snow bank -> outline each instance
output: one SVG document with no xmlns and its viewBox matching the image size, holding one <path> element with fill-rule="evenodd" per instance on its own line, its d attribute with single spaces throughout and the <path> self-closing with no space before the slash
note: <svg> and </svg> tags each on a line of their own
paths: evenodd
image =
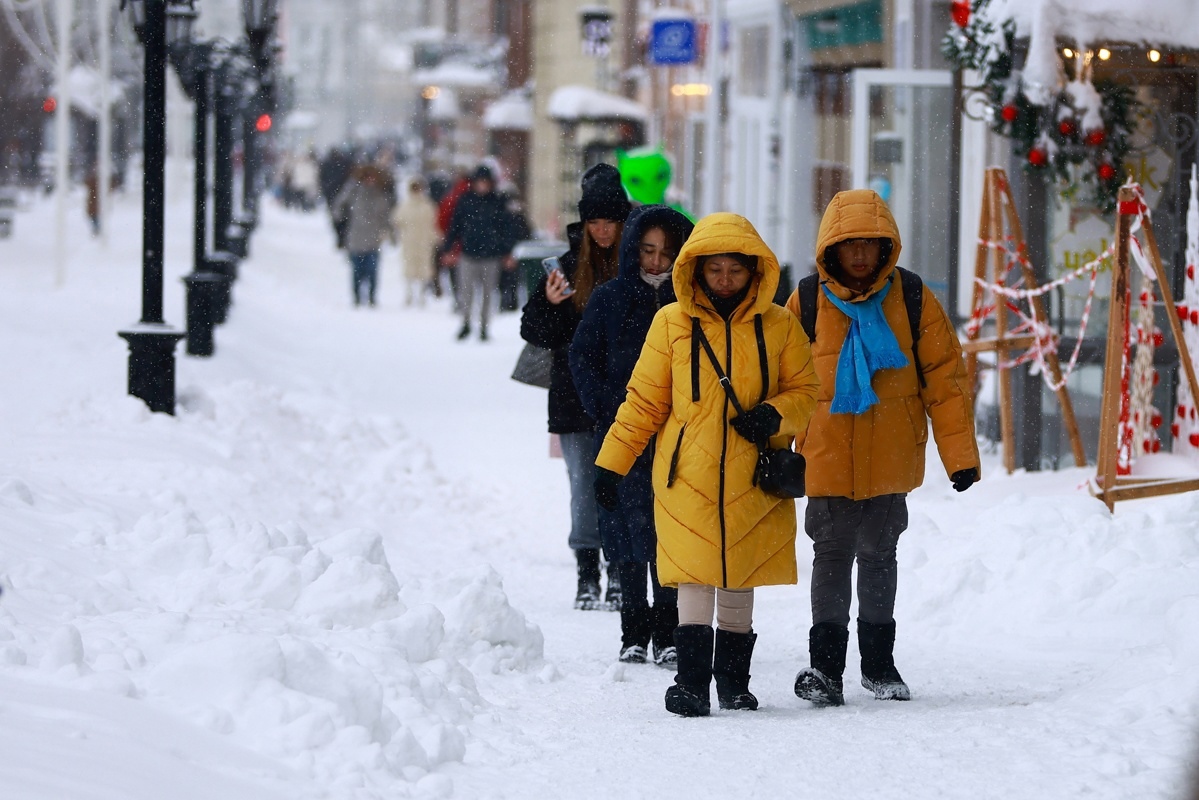
<svg viewBox="0 0 1199 800">
<path fill-rule="evenodd" d="M 454 490 L 433 471 L 427 451 L 392 420 L 359 418 L 334 405 L 242 381 L 208 391 L 188 390 L 175 420 L 150 413 L 134 399 L 89 397 L 51 415 L 41 432 L 45 447 L 18 466 L 0 466 L 0 544 L 5 595 L 0 607 L 0 676 L 116 695 L 167 709 L 254 752 L 279 760 L 302 777 L 335 792 L 396 790 L 466 756 L 472 719 L 489 706 L 477 690 L 472 670 L 493 673 L 542 669 L 542 633 L 509 604 L 500 577 L 489 569 L 448 577 L 436 593 L 391 566 L 380 532 L 344 521 L 356 507 L 388 520 L 451 500 Z M 430 525 L 386 533 L 402 543 L 440 534 Z"/>
</svg>

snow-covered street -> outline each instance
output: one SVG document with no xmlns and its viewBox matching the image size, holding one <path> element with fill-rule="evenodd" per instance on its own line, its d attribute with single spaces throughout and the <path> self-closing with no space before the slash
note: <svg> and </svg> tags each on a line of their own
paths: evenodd
<svg viewBox="0 0 1199 800">
<path fill-rule="evenodd" d="M 566 544 L 568 497 L 564 464 L 548 457 L 544 392 L 508 379 L 521 344 L 518 313 L 499 316 L 491 343 L 454 341 L 459 322 L 443 298 L 420 310 L 402 307 L 397 252 L 384 250 L 379 309 L 351 308 L 348 269 L 324 214 L 285 211 L 268 198 L 212 359 L 177 356 L 178 416 L 155 415 L 125 393 L 126 345 L 115 333 L 136 321 L 140 294 L 140 197 L 122 197 L 107 249 L 89 236 L 77 207 L 71 214 L 70 265 L 59 288 L 50 261 L 53 202 L 42 198 L 18 215 L 13 239 L 0 240 L 0 792 L 13 800 L 97 800 L 458 797 L 1165 798 L 1186 797 L 1199 749 L 1199 494 L 1120 503 L 1113 517 L 1081 487 L 1091 470 L 1004 476 L 993 453 L 985 457 L 983 482 L 961 496 L 952 491 L 931 447 L 926 485 L 911 496 L 911 526 L 901 541 L 896 661 L 914 692 L 911 703 L 879 703 L 857 685 L 856 644 L 851 643 L 844 708 L 815 709 L 791 693 L 795 670 L 807 664 L 809 542 L 799 536 L 800 584 L 758 591 L 753 686 L 763 709 L 682 720 L 663 711 L 662 696 L 673 675 L 653 666 L 618 664 L 619 615 L 573 610 L 574 559 Z M 189 207 L 176 201 L 169 206 L 165 318 L 178 329 L 184 324 L 182 275 L 189 271 Z"/>
</svg>

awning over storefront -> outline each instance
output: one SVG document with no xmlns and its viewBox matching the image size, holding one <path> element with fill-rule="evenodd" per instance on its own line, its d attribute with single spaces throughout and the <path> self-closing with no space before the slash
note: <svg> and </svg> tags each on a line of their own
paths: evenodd
<svg viewBox="0 0 1199 800">
<path fill-rule="evenodd" d="M 794 14 L 801 17 L 835 10 L 858 4 L 861 0 L 788 0 L 788 5 Z"/>
<path fill-rule="evenodd" d="M 519 91 L 506 94 L 490 104 L 483 115 L 483 126 L 489 130 L 504 130 L 527 131 L 532 129 L 533 121 L 533 112 L 532 101 L 526 92 Z"/>
<path fill-rule="evenodd" d="M 648 110 L 640 104 L 623 96 L 606 93 L 590 87 L 575 85 L 570 85 L 557 88 L 551 95 L 547 107 L 547 115 L 553 120 L 560 122 L 613 122 L 630 121 L 646 124 L 649 118 Z"/>
</svg>

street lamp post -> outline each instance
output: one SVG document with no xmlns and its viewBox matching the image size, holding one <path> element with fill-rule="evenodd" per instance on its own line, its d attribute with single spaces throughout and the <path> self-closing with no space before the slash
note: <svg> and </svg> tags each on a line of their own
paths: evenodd
<svg viewBox="0 0 1199 800">
<path fill-rule="evenodd" d="M 143 400 L 152 411 L 173 414 L 175 403 L 175 345 L 185 335 L 170 328 L 163 322 L 163 291 L 164 197 L 166 138 L 167 0 L 127 0 L 133 15 L 134 25 L 144 50 L 143 205 L 142 294 L 141 315 L 138 325 L 117 333 L 129 343 L 128 393 Z M 171 0 L 172 3 L 190 5 L 190 0 Z"/>
</svg>

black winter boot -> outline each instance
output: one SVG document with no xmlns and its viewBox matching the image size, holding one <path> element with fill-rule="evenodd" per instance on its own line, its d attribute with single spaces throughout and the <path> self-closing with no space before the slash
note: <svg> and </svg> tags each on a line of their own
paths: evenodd
<svg viewBox="0 0 1199 800">
<path fill-rule="evenodd" d="M 663 669 L 677 670 L 678 660 L 677 650 L 674 644 L 674 631 L 678 624 L 678 612 L 677 605 L 666 605 L 658 604 L 653 607 L 653 618 L 654 624 L 652 637 L 654 662 Z"/>
<path fill-rule="evenodd" d="M 582 548 L 575 551 L 577 561 L 578 577 L 578 584 L 576 597 L 574 603 L 574 608 L 581 610 L 595 610 L 601 607 L 599 549 L 589 548 Z"/>
<path fill-rule="evenodd" d="M 626 663 L 646 663 L 648 656 L 648 649 L 651 637 L 653 619 L 650 607 L 643 607 L 635 608 L 626 606 L 621 609 L 622 642 L 619 660 Z"/>
<path fill-rule="evenodd" d="M 810 628 L 809 639 L 811 666 L 800 670 L 796 677 L 794 691 L 797 696 L 813 703 L 819 707 L 844 705 L 842 676 L 844 671 L 849 629 L 832 623 L 820 623 Z"/>
<path fill-rule="evenodd" d="M 665 707 L 669 712 L 687 717 L 710 716 L 710 685 L 712 678 L 713 628 L 703 625 L 684 625 L 676 627 L 674 634 L 675 645 L 678 653 L 678 671 L 674 685 L 668 688 L 665 697 Z"/>
<path fill-rule="evenodd" d="M 863 687 L 874 693 L 876 699 L 910 701 L 910 691 L 894 664 L 893 651 L 895 636 L 895 621 L 884 625 L 872 624 L 859 619 L 857 623 Z"/>
<path fill-rule="evenodd" d="M 713 661 L 713 675 L 715 680 L 720 708 L 726 710 L 758 710 L 758 699 L 749 691 L 749 671 L 754 645 L 758 636 L 754 633 L 737 633 L 717 628 L 715 635 L 715 649 Z"/>
<path fill-rule="evenodd" d="M 605 608 L 610 611 L 622 611 L 622 588 L 618 568 L 616 562 L 609 562 L 606 569 L 607 575 L 607 587 L 604 600 Z"/>
</svg>

